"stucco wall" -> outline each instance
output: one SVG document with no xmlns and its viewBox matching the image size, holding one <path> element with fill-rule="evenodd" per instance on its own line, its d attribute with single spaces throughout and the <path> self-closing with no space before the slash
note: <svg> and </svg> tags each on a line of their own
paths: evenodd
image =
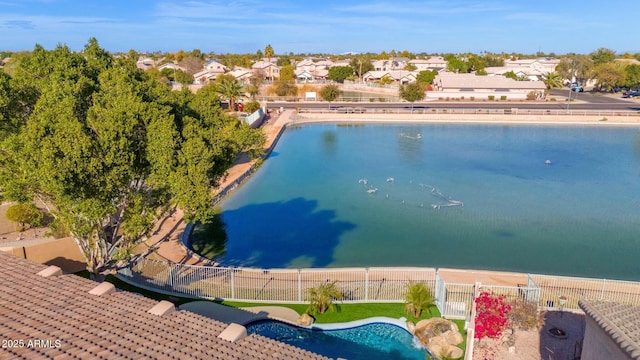
<svg viewBox="0 0 640 360">
<path fill-rule="evenodd" d="M 600 360 L 605 359 L 628 360 L 626 359 L 632 360 L 632 358 L 622 351 L 619 346 L 613 340 L 590 316 L 586 316 L 586 322 L 585 333 L 581 357 L 582 360 Z"/>
<path fill-rule="evenodd" d="M 86 265 L 83 257 L 77 245 L 73 239 L 69 237 L 67 238 L 57 239 L 27 246 L 17 246 L 0 248 L 0 251 L 4 251 L 23 258 L 40 263 L 50 265 L 54 265 L 60 267 L 65 273 L 74 273 L 85 269 Z"/>
</svg>

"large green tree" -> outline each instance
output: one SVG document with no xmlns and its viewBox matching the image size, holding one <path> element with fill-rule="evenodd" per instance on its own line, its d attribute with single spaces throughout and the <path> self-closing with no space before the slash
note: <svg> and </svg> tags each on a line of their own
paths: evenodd
<svg viewBox="0 0 640 360">
<path fill-rule="evenodd" d="M 217 84 L 217 89 L 221 96 L 222 96 L 228 100 L 229 111 L 234 111 L 235 109 L 236 100 L 243 96 L 243 86 L 235 80 L 230 80 L 224 79 Z"/>
<path fill-rule="evenodd" d="M 438 74 L 439 73 L 435 70 L 423 70 L 418 73 L 416 77 L 416 82 L 417 82 L 422 85 L 427 86 L 432 85 L 433 81 Z"/>
<path fill-rule="evenodd" d="M 548 72 L 542 76 L 542 79 L 548 90 L 549 89 L 562 87 L 562 77 L 556 72 Z"/>
<path fill-rule="evenodd" d="M 400 97 L 405 100 L 410 102 L 413 111 L 413 105 L 415 101 L 419 101 L 424 99 L 426 95 L 423 86 L 415 82 L 404 85 L 400 87 Z"/>
<path fill-rule="evenodd" d="M 6 199 L 25 202 L 37 198 L 47 205 L 56 222 L 64 225 L 85 256 L 87 268 L 98 279 L 130 261 L 132 247 L 147 237 L 154 226 L 168 209 L 177 206 L 183 210 L 187 221 L 205 220 L 212 215 L 212 187 L 216 186 L 239 152 L 261 150 L 265 137 L 241 122 L 224 114 L 217 93 L 209 90 L 195 95 L 188 91 L 174 92 L 136 68 L 134 63 L 108 61 L 96 42 L 90 41 L 84 54 L 74 53 L 64 46 L 48 51 L 39 46 L 19 60 L 15 74 L 10 81 L 11 92 L 20 97 L 20 118 L 12 128 L 2 129 L 0 147 L 0 190 Z"/>
<path fill-rule="evenodd" d="M 346 79 L 354 75 L 354 69 L 350 66 L 335 66 L 330 68 L 329 67 L 327 78 L 334 81 L 341 83 Z"/>
<path fill-rule="evenodd" d="M 338 98 L 340 95 L 340 89 L 335 85 L 325 85 L 320 91 L 320 95 L 322 99 L 326 101 L 331 102 Z"/>
<path fill-rule="evenodd" d="M 369 56 L 359 56 L 351 59 L 350 64 L 349 64 L 359 78 L 362 78 L 363 74 L 367 73 L 367 72 L 375 70 L 373 65 Z"/>
</svg>

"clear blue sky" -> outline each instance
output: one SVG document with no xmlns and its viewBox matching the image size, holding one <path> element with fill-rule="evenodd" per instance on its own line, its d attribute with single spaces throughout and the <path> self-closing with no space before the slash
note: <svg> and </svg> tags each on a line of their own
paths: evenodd
<svg viewBox="0 0 640 360">
<path fill-rule="evenodd" d="M 112 52 L 141 51 L 170 51 L 199 49 L 204 52 L 230 53 L 253 53 L 271 43 L 277 54 L 292 52 L 301 53 L 377 52 L 390 50 L 434 53 L 489 52 L 517 52 L 530 54 L 540 51 L 561 54 L 570 52 L 588 53 L 604 46 L 617 52 L 640 52 L 640 42 L 637 38 L 640 4 L 639 0 L 568 0 L 564 1 L 546 0 L 531 1 L 517 0 L 356 0 L 201 0 L 197 1 L 105 0 L 0 0 L 0 50 L 30 50 L 37 43 L 49 49 L 62 42 L 74 50 L 80 50 L 90 37 L 96 37 L 102 47 Z"/>
</svg>

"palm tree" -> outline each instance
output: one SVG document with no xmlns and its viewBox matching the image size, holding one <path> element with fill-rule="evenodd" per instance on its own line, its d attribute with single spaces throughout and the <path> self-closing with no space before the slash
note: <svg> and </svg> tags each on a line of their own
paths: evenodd
<svg viewBox="0 0 640 360">
<path fill-rule="evenodd" d="M 229 111 L 235 111 L 235 103 L 236 99 L 237 99 L 243 95 L 243 86 L 236 81 L 232 81 L 225 79 L 223 79 L 218 86 L 217 92 L 229 100 Z"/>
<path fill-rule="evenodd" d="M 543 81 L 548 89 L 557 88 L 562 87 L 562 79 L 560 75 L 556 72 L 549 72 L 543 75 Z"/>
<path fill-rule="evenodd" d="M 424 282 L 411 282 L 407 285 L 407 289 L 405 295 L 405 312 L 412 314 L 415 318 L 419 318 L 423 310 L 426 310 L 431 315 L 430 307 L 435 305 L 435 298 Z"/>
<path fill-rule="evenodd" d="M 307 300 L 310 304 L 306 312 L 323 314 L 327 311 L 332 311 L 336 310 L 339 311 L 339 305 L 334 304 L 334 300 L 340 300 L 343 298 L 343 294 L 336 288 L 336 281 L 321 284 L 316 287 L 307 289 Z"/>
</svg>

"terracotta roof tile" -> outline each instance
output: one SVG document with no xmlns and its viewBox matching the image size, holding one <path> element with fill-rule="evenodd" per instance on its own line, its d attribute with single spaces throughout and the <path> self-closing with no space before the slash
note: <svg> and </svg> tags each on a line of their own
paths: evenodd
<svg viewBox="0 0 640 360">
<path fill-rule="evenodd" d="M 585 312 L 589 316 L 619 345 L 621 349 L 627 353 L 631 359 L 636 359 L 640 360 L 640 306 L 622 304 L 614 302 L 587 300 L 580 300 L 579 305 Z"/>
<path fill-rule="evenodd" d="M 254 358 L 275 359 L 325 359 L 321 356 L 288 345 L 254 335 L 233 343 L 216 338 L 228 325 L 184 310 L 161 316 L 146 313 L 158 302 L 126 291 L 96 296 L 88 293 L 97 286 L 95 282 L 72 275 L 62 275 L 45 278 L 35 275 L 47 266 L 34 263 L 0 252 L 0 270 L 3 280 L 0 284 L 0 337 L 4 339 L 26 340 L 30 339 L 59 340 L 59 346 L 22 348 L 18 349 L 0 349 L 0 359 L 26 358 L 83 359 L 90 358 L 123 359 L 161 358 L 166 359 L 250 359 Z"/>
</svg>

